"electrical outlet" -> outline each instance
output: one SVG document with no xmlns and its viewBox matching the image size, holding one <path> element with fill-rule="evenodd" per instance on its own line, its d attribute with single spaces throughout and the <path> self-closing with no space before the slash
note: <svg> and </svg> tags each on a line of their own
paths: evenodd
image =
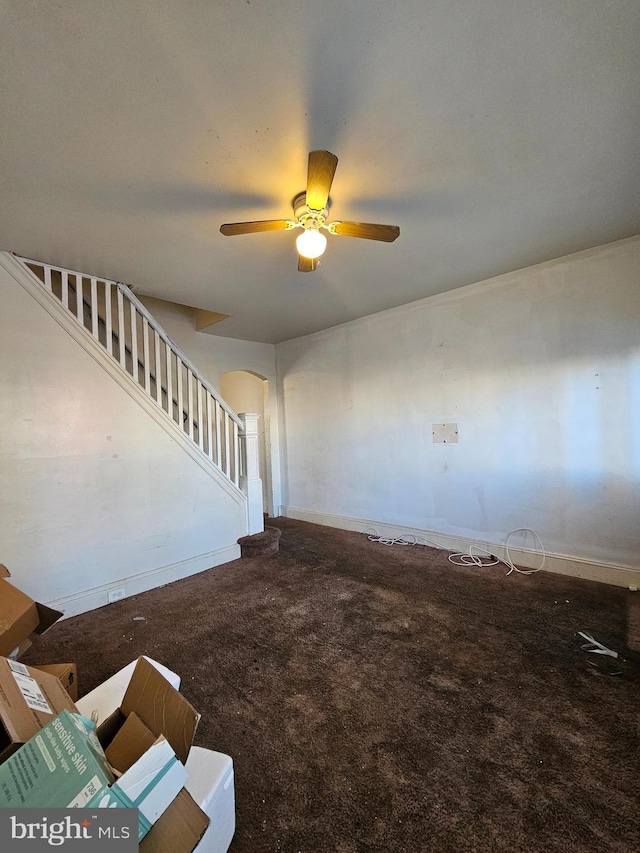
<svg viewBox="0 0 640 853">
<path fill-rule="evenodd" d="M 108 603 L 112 603 L 122 599 L 125 597 L 125 588 L 117 588 L 119 589 L 110 590 L 108 593 Z"/>
</svg>

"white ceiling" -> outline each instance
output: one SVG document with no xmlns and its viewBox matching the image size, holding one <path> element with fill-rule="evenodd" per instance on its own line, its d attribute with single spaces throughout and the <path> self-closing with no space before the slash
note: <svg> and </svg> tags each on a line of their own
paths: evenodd
<svg viewBox="0 0 640 853">
<path fill-rule="evenodd" d="M 508 271 L 640 232 L 639 156 L 640 152 L 640 4 L 635 0 L 315 0 L 0 0 L 0 112 L 3 128 L 0 143 L 0 249 L 127 282 L 143 293 L 231 315 L 213 329 L 223 336 L 277 342 Z M 394 244 L 334 237 L 316 273 L 298 274 L 293 231 L 226 238 L 217 231 L 222 222 L 291 217 L 291 199 L 305 186 L 307 152 L 315 147 L 333 151 L 340 159 L 331 195 L 333 218 L 400 225 L 401 235 Z"/>
</svg>

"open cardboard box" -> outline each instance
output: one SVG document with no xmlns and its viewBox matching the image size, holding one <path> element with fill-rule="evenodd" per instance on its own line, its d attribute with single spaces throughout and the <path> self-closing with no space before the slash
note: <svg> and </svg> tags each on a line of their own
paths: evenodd
<svg viewBox="0 0 640 853">
<path fill-rule="evenodd" d="M 155 667 L 144 658 L 140 657 L 119 708 L 98 726 L 97 735 L 109 758 L 124 767 L 130 767 L 152 738 L 165 737 L 179 761 L 185 764 L 194 738 L 200 715 L 180 693 L 170 685 Z M 139 845 L 141 853 L 191 853 L 208 827 L 209 819 L 183 788 Z"/>
<path fill-rule="evenodd" d="M 17 750 L 63 710 L 78 712 L 75 705 L 57 677 L 53 674 L 41 672 L 16 661 L 0 657 L 0 764 Z"/>
<path fill-rule="evenodd" d="M 11 575 L 5 565 L 0 564 L 0 655 L 7 656 L 19 648 L 22 653 L 31 645 L 30 636 L 43 634 L 49 628 L 64 614 L 60 612 L 37 602 L 11 584 L 7 579 Z"/>
<path fill-rule="evenodd" d="M 141 747 L 130 758 L 120 749 L 120 756 L 124 759 L 120 771 L 111 766 L 96 736 L 95 723 L 79 715 L 64 710 L 49 722 L 33 737 L 0 766 L 0 808 L 138 808 L 138 841 L 142 839 L 180 793 L 189 776 L 164 736 L 155 737 L 149 732 L 152 743 L 145 749 Z"/>
<path fill-rule="evenodd" d="M 183 787 L 187 777 L 184 767 L 200 717 L 187 700 L 179 694 L 147 660 L 140 658 L 119 708 L 95 730 L 87 720 L 62 711 L 55 717 L 33 707 L 21 715 L 29 719 L 32 736 L 18 752 L 15 736 L 9 745 L 14 753 L 0 769 L 4 782 L 0 787 L 0 794 L 21 806 L 68 805 L 96 807 L 96 801 L 119 805 L 137 805 L 147 822 L 145 829 L 158 818 L 140 844 L 141 853 L 192 853 L 211 822 Z M 15 661 L 0 659 L 0 673 L 5 683 L 11 702 L 7 719 L 12 725 L 26 705 L 51 704 L 38 685 L 46 684 L 47 690 L 61 697 L 70 711 L 77 711 L 56 676 L 29 668 Z M 58 784 L 53 777 L 62 770 L 62 781 Z M 61 796 L 65 803 L 56 802 Z"/>
</svg>

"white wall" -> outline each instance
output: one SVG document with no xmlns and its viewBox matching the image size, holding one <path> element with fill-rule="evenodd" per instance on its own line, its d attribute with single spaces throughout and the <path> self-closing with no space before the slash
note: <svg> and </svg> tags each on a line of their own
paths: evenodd
<svg viewBox="0 0 640 853">
<path fill-rule="evenodd" d="M 232 371 L 221 377 L 220 389 L 224 398 L 236 412 L 252 412 L 262 415 L 264 408 L 264 381 L 252 374 L 245 371 Z"/>
<path fill-rule="evenodd" d="M 239 556 L 236 539 L 246 532 L 245 505 L 225 493 L 134 400 L 4 269 L 0 267 L 0 558 L 9 567 L 16 585 L 41 601 L 58 602 L 69 614 L 107 603 L 107 587 L 125 586 L 127 595 Z"/>
<path fill-rule="evenodd" d="M 269 380 L 275 379 L 275 346 L 271 344 L 222 337 L 204 332 L 196 332 L 194 320 L 194 309 L 144 295 L 136 294 L 170 336 L 216 389 L 220 389 L 220 377 L 231 370 L 249 370 Z"/>
<path fill-rule="evenodd" d="M 317 334 L 278 345 L 277 358 L 285 436 L 284 504 L 301 517 L 365 519 L 495 542 L 517 527 L 537 530 L 549 552 L 638 568 L 640 545 L 640 238 L 632 238 L 388 311 Z M 458 422 L 460 444 L 445 446 L 432 444 L 432 423 Z"/>
<path fill-rule="evenodd" d="M 224 396 L 221 386 L 221 377 L 231 371 L 247 371 L 269 381 L 268 404 L 262 420 L 268 419 L 270 458 L 268 476 L 263 479 L 270 487 L 270 502 L 273 513 L 277 515 L 282 502 L 281 491 L 280 433 L 276 377 L 275 346 L 271 344 L 227 338 L 195 330 L 194 309 L 146 296 L 138 296 L 177 345 L 191 360 L 213 386 Z M 233 410 L 238 411 L 231 401 L 227 401 Z"/>
<path fill-rule="evenodd" d="M 267 411 L 265 420 L 265 397 L 269 396 L 269 383 L 246 371 L 231 371 L 220 378 L 220 392 L 225 400 L 236 413 L 254 413 L 259 416 L 257 425 L 258 433 L 258 447 L 260 475 L 262 480 L 262 489 L 263 511 L 273 515 L 272 499 L 270 481 L 270 459 L 269 412 Z"/>
</svg>

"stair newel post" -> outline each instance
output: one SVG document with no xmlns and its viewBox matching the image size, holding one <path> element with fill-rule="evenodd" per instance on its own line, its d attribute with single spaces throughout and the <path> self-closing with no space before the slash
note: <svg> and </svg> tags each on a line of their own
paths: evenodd
<svg viewBox="0 0 640 853">
<path fill-rule="evenodd" d="M 241 462 L 242 460 L 240 486 L 247 499 L 248 536 L 264 531 L 263 499 L 262 482 L 260 477 L 258 420 L 260 415 L 256 413 L 240 413 L 239 417 L 243 424 L 243 430 L 240 436 Z"/>
</svg>

